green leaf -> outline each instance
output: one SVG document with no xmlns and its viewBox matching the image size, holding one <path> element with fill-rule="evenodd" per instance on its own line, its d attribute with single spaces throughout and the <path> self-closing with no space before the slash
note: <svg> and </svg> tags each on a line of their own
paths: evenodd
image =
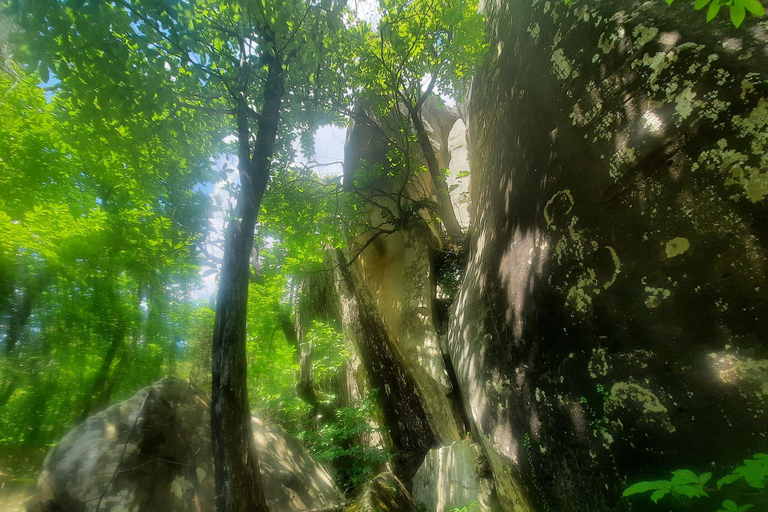
<svg viewBox="0 0 768 512">
<path fill-rule="evenodd" d="M 741 5 L 737 5 L 735 4 L 730 6 L 730 17 L 733 24 L 738 28 L 742 23 L 744 21 L 746 12 L 744 7 Z"/>
<path fill-rule="evenodd" d="M 765 14 L 765 10 L 762 4 L 757 0 L 741 0 L 741 4 L 751 13 L 756 16 L 761 17 Z"/>
<path fill-rule="evenodd" d="M 689 498 L 707 496 L 701 485 L 697 483 L 693 484 L 678 485 L 673 487 L 672 491 L 675 493 Z"/>
<path fill-rule="evenodd" d="M 700 482 L 703 486 L 704 485 L 711 479 L 712 474 L 710 473 L 702 473 L 698 478 L 699 484 Z"/>
<path fill-rule="evenodd" d="M 699 483 L 698 477 L 691 470 L 685 469 L 680 470 L 672 471 L 673 477 L 670 482 L 674 485 L 684 484 L 691 483 Z"/>
<path fill-rule="evenodd" d="M 734 501 L 730 500 L 724 500 L 722 504 L 722 507 L 726 510 L 731 511 L 735 511 L 739 510 L 737 505 Z"/>
<path fill-rule="evenodd" d="M 700 10 L 703 8 L 713 0 L 696 0 L 694 7 L 695 10 Z"/>
<path fill-rule="evenodd" d="M 738 507 L 738 512 L 744 512 L 754 507 L 754 505 L 752 504 L 746 504 Z"/>
<path fill-rule="evenodd" d="M 671 488 L 671 482 L 663 480 L 659 480 L 657 481 L 647 481 L 639 482 L 627 488 L 623 493 L 624 497 L 653 490 L 667 489 L 667 493 Z"/>
<path fill-rule="evenodd" d="M 740 479 L 741 477 L 740 475 L 734 474 L 730 474 L 723 477 L 717 481 L 717 488 L 719 489 L 724 485 L 726 485 L 734 482 Z"/>
<path fill-rule="evenodd" d="M 655 503 L 656 503 L 663 497 L 669 493 L 671 491 L 668 489 L 661 489 L 656 491 L 651 495 L 650 499 Z"/>
<path fill-rule="evenodd" d="M 719 11 L 721 7 L 720 0 L 712 0 L 707 11 L 706 20 L 708 22 L 715 18 Z"/>
</svg>

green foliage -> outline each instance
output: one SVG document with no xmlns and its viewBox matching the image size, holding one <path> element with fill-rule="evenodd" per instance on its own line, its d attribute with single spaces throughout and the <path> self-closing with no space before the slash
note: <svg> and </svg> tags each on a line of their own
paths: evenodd
<svg viewBox="0 0 768 512">
<path fill-rule="evenodd" d="M 386 98 L 391 102 L 407 101 L 414 105 L 418 104 L 425 90 L 424 80 L 429 80 L 431 86 L 449 96 L 462 97 L 472 70 L 484 55 L 487 47 L 484 41 L 484 26 L 482 16 L 477 13 L 477 3 L 473 0 L 450 0 L 438 2 L 433 0 L 416 0 L 409 2 L 394 0 L 384 0 L 380 3 L 381 17 L 376 32 L 361 26 L 365 44 L 362 52 L 364 57 L 360 62 L 361 79 L 364 84 L 367 97 Z"/>
<path fill-rule="evenodd" d="M 477 512 L 482 510 L 480 503 L 476 501 L 474 501 L 462 507 L 455 507 L 450 510 L 450 512 Z"/>
<path fill-rule="evenodd" d="M 700 10 L 708 6 L 706 14 L 706 21 L 708 22 L 714 19 L 723 7 L 729 7 L 730 19 L 734 26 L 740 27 L 745 18 L 747 11 L 757 17 L 762 17 L 765 13 L 764 7 L 759 0 L 695 0 L 693 9 Z M 672 5 L 675 0 L 664 0 L 668 5 Z M 564 0 L 564 4 L 569 4 L 571 0 Z"/>
<path fill-rule="evenodd" d="M 669 494 L 676 497 L 685 497 L 690 498 L 695 497 L 708 496 L 703 487 L 711 479 L 712 473 L 705 473 L 698 476 L 690 470 L 685 469 L 671 472 L 673 476 L 669 481 L 663 480 L 640 482 L 631 486 L 624 491 L 623 496 L 629 496 L 635 494 L 653 491 L 649 498 L 655 503 L 665 496 Z"/>
<path fill-rule="evenodd" d="M 0 73 L 0 219 L 5 231 L 0 239 L 0 333 L 3 352 L 0 367 L 0 451 L 44 447 L 62 435 L 79 418 L 131 393 L 165 374 L 178 372 L 185 341 L 190 336 L 191 290 L 197 281 L 197 261 L 189 247 L 197 240 L 205 222 L 207 198 L 194 187 L 208 177 L 208 150 L 215 145 L 201 133 L 186 132 L 187 144 L 174 136 L 136 123 L 106 126 L 95 121 L 73 96 L 46 93 L 37 85 L 42 78 L 9 62 Z M 164 128 L 180 130 L 179 119 L 167 118 Z"/>
<path fill-rule="evenodd" d="M 427 100 L 440 103 L 434 92 L 460 100 L 465 93 L 472 70 L 481 60 L 487 49 L 484 39 L 484 23 L 474 0 L 416 0 L 408 2 L 385 0 L 380 3 L 380 19 L 375 30 L 364 23 L 353 25 L 355 37 L 351 39 L 358 55 L 351 85 L 356 106 L 355 117 L 362 117 L 367 124 L 378 127 L 388 147 L 385 166 L 371 165 L 355 176 L 355 197 L 358 201 L 357 209 L 380 214 L 382 223 L 372 222 L 376 226 L 374 236 L 403 229 L 413 220 L 422 221 L 452 216 L 448 187 L 428 143 L 424 142 L 425 132 L 420 127 L 421 112 Z M 454 217 L 452 232 L 461 232 Z M 423 165 L 422 158 L 426 159 L 427 167 Z"/>
<path fill-rule="evenodd" d="M 747 11 L 758 17 L 762 17 L 765 13 L 763 5 L 757 0 L 696 0 L 694 7 L 696 10 L 700 10 L 708 6 L 706 16 L 707 23 L 715 18 L 719 12 L 721 8 L 725 6 L 729 8 L 731 21 L 737 28 L 741 25 L 745 18 Z M 672 4 L 672 0 L 666 0 L 668 4 Z"/>
<path fill-rule="evenodd" d="M 475 501 L 461 507 L 455 507 L 449 510 L 451 512 L 478 512 L 482 510 L 479 502 Z"/>
<path fill-rule="evenodd" d="M 321 462 L 338 469 L 337 480 L 344 489 L 350 489 L 358 486 L 375 476 L 375 471 L 392 456 L 384 450 L 371 445 L 367 442 L 371 434 L 377 431 L 370 422 L 376 407 L 376 392 L 371 392 L 367 398 L 359 403 L 337 409 L 335 420 L 322 426 L 318 431 L 307 430 L 297 435 L 308 447 L 311 453 Z"/>
<path fill-rule="evenodd" d="M 745 459 L 743 465 L 736 468 L 729 474 L 718 480 L 717 485 L 718 489 L 725 485 L 743 480 L 751 487 L 757 489 L 764 489 L 768 478 L 768 454 L 758 453 L 751 459 Z"/>
<path fill-rule="evenodd" d="M 747 485 L 752 491 L 745 493 L 741 493 L 741 499 L 753 500 L 758 497 L 765 494 L 765 486 L 768 479 L 768 454 L 758 453 L 751 458 L 743 460 L 743 465 L 737 467 L 728 474 L 717 480 L 717 485 L 716 489 L 705 487 L 712 477 L 712 473 L 705 473 L 698 475 L 687 469 L 673 471 L 671 480 L 642 481 L 632 485 L 623 492 L 623 497 L 639 494 L 650 493 L 650 499 L 655 503 L 666 496 L 670 496 L 682 500 L 693 498 L 711 498 L 710 493 L 716 493 L 726 486 L 741 482 Z M 741 512 L 754 508 L 754 503 L 739 504 L 732 499 L 724 499 L 718 512 Z M 729 489 L 732 498 L 734 493 L 739 494 L 738 488 Z"/>
</svg>

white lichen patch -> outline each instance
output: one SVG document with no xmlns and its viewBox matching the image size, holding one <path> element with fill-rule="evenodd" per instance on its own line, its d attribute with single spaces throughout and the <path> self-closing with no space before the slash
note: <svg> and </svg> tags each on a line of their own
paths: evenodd
<svg viewBox="0 0 768 512">
<path fill-rule="evenodd" d="M 562 48 L 558 48 L 553 52 L 551 57 L 552 67 L 552 72 L 559 80 L 566 80 L 570 78 L 577 78 L 579 75 L 575 68 L 574 63 L 567 58 Z"/>
<path fill-rule="evenodd" d="M 573 310 L 586 314 L 590 309 L 592 305 L 592 295 L 599 293 L 598 284 L 595 271 L 588 267 L 585 272 L 578 276 L 576 284 L 569 288 L 566 297 L 566 306 Z"/>
<path fill-rule="evenodd" d="M 709 354 L 715 372 L 718 379 L 725 384 L 737 385 L 753 393 L 759 398 L 768 398 L 768 360 L 760 360 L 742 356 L 736 353 L 725 352 Z"/>
<path fill-rule="evenodd" d="M 638 49 L 646 44 L 655 38 L 659 31 L 657 27 L 646 27 L 642 24 L 635 27 L 632 33 L 634 40 L 634 46 Z"/>
<path fill-rule="evenodd" d="M 535 41 L 538 41 L 539 36 L 540 32 L 540 28 L 539 23 L 535 22 L 528 26 L 527 31 Z"/>
<path fill-rule="evenodd" d="M 754 84 L 747 79 L 746 78 L 742 80 L 741 85 L 742 92 L 740 96 L 741 100 L 745 100 L 748 94 L 752 93 L 754 90 Z"/>
<path fill-rule="evenodd" d="M 668 51 L 666 52 L 657 52 L 652 55 L 645 53 L 643 57 L 632 62 L 631 67 L 636 68 L 645 67 L 649 69 L 650 73 L 647 80 L 647 87 L 653 92 L 659 91 L 660 87 L 657 83 L 663 71 L 673 65 L 678 60 L 677 51 Z"/>
<path fill-rule="evenodd" d="M 696 101 L 695 107 L 701 109 L 699 117 L 708 119 L 711 121 L 715 122 L 719 120 L 720 116 L 730 108 L 731 104 L 732 103 L 718 99 L 718 91 L 715 90 L 705 93 L 702 101 Z"/>
<path fill-rule="evenodd" d="M 600 35 L 598 42 L 598 48 L 605 54 L 610 53 L 616 46 L 620 39 L 619 35 L 616 33 L 612 33 L 608 35 L 604 33 Z"/>
<path fill-rule="evenodd" d="M 676 430 L 670 421 L 668 410 L 661 402 L 657 395 L 648 389 L 635 383 L 629 382 L 617 382 L 612 387 L 610 393 L 604 404 L 605 413 L 612 416 L 620 416 L 622 410 L 629 408 L 639 409 L 643 416 L 643 423 L 650 425 L 657 425 L 671 433 Z"/>
<path fill-rule="evenodd" d="M 671 296 L 671 291 L 667 289 L 658 287 L 654 287 L 646 286 L 645 290 L 648 295 L 645 300 L 645 304 L 647 308 L 651 309 L 655 309 L 661 305 L 663 301 Z"/>
<path fill-rule="evenodd" d="M 547 202 L 544 209 L 544 217 L 548 228 L 552 230 L 556 229 L 554 222 L 553 212 L 551 210 L 556 202 L 557 201 L 567 201 L 568 205 L 564 213 L 567 215 L 572 209 L 574 205 L 574 199 L 569 189 L 565 189 L 555 193 Z"/>
<path fill-rule="evenodd" d="M 599 376 L 605 377 L 608 373 L 609 367 L 606 358 L 606 351 L 602 348 L 597 349 L 592 349 L 593 354 L 588 363 L 587 367 L 591 378 L 595 379 Z"/>
<path fill-rule="evenodd" d="M 679 93 L 675 98 L 675 111 L 681 121 L 686 119 L 694 112 L 696 93 L 692 90 L 691 86 L 688 86 Z"/>
<path fill-rule="evenodd" d="M 612 178 L 617 181 L 623 177 L 625 169 L 631 167 L 637 164 L 637 157 L 633 148 L 629 147 L 625 147 L 619 149 L 611 158 L 609 164 L 609 173 Z"/>
<path fill-rule="evenodd" d="M 583 101 L 585 103 L 589 101 L 591 104 L 590 108 L 585 109 L 581 106 L 582 101 L 576 103 L 569 117 L 572 119 L 572 124 L 575 126 L 584 126 L 595 120 L 602 111 L 603 103 L 601 98 L 597 95 L 593 95 Z"/>
<path fill-rule="evenodd" d="M 745 165 L 737 174 L 732 173 L 733 177 L 737 179 L 744 188 L 747 198 L 754 203 L 763 200 L 768 194 L 768 99 L 762 97 L 756 106 L 746 117 L 736 116 L 732 118 L 733 125 L 740 130 L 739 137 L 749 141 L 752 155 L 760 155 L 760 160 L 756 167 Z"/>
<path fill-rule="evenodd" d="M 190 481 L 183 477 L 177 476 L 171 483 L 170 488 L 171 494 L 172 494 L 179 499 L 185 499 L 185 494 L 188 490 L 192 490 L 194 487 Z"/>
<path fill-rule="evenodd" d="M 690 248 L 690 244 L 688 239 L 683 237 L 676 237 L 666 243 L 665 251 L 667 258 L 672 258 L 676 256 L 680 255 L 684 253 Z"/>
<path fill-rule="evenodd" d="M 739 185 L 743 190 L 744 196 L 750 201 L 754 203 L 764 200 L 768 195 L 768 100 L 761 98 L 755 108 L 746 116 L 733 116 L 731 122 L 738 131 L 738 138 L 743 139 L 749 142 L 749 154 L 729 148 L 727 139 L 721 139 L 708 150 L 702 151 L 698 159 L 692 166 L 692 172 L 701 169 L 722 173 L 726 185 Z"/>
</svg>

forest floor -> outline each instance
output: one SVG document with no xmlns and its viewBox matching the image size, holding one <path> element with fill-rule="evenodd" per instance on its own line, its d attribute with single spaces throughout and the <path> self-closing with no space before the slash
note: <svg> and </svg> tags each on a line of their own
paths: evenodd
<svg viewBox="0 0 768 512">
<path fill-rule="evenodd" d="M 35 484 L 15 482 L 6 483 L 0 489 L 0 512 L 24 512 L 24 507 L 22 503 L 25 499 L 33 494 L 35 490 Z"/>
</svg>

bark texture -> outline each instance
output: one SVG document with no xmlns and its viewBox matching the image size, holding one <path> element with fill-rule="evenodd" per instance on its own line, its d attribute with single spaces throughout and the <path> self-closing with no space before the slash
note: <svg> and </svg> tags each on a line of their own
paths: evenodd
<svg viewBox="0 0 768 512">
<path fill-rule="evenodd" d="M 278 59 L 270 58 L 264 93 L 264 107 L 258 121 L 258 130 L 252 157 L 250 152 L 249 107 L 246 94 L 248 77 L 247 67 L 241 67 L 240 83 L 237 110 L 241 188 L 236 212 L 227 229 L 224 255 L 217 302 L 213 344 L 213 373 L 211 419 L 214 458 L 216 462 L 216 507 L 219 512 L 264 512 L 268 510 L 258 472 L 258 460 L 253 443 L 246 383 L 246 319 L 250 260 L 258 212 L 268 180 L 278 127 L 280 105 L 284 91 L 282 65 Z"/>
</svg>

